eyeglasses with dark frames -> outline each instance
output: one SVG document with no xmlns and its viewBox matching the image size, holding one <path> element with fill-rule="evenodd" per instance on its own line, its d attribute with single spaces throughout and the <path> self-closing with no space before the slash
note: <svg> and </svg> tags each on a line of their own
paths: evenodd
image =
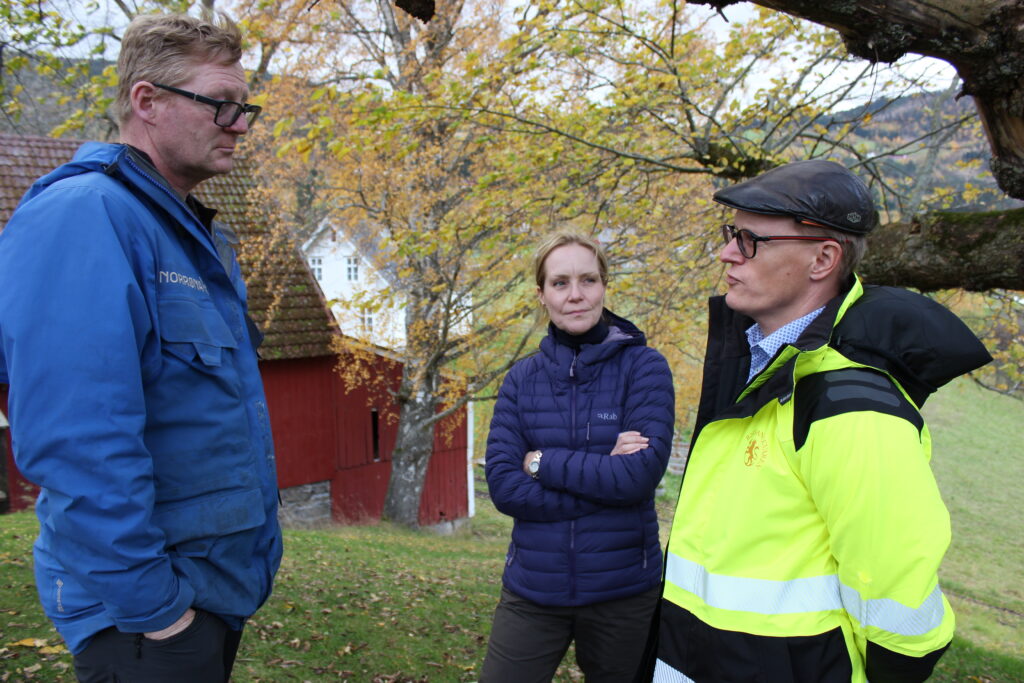
<svg viewBox="0 0 1024 683">
<path fill-rule="evenodd" d="M 226 100 L 218 100 L 189 91 L 158 83 L 152 83 L 153 86 L 188 98 L 201 103 L 215 107 L 214 123 L 223 128 L 231 127 L 244 113 L 248 127 L 252 126 L 262 110 L 261 106 Z"/>
<path fill-rule="evenodd" d="M 843 245 L 842 240 L 833 237 L 823 236 L 795 235 L 779 235 L 763 236 L 746 229 L 739 228 L 731 224 L 722 224 L 721 230 L 726 246 L 735 239 L 740 252 L 745 258 L 750 259 L 755 258 L 758 243 L 774 241 L 796 241 L 815 242 L 832 241 Z"/>
</svg>

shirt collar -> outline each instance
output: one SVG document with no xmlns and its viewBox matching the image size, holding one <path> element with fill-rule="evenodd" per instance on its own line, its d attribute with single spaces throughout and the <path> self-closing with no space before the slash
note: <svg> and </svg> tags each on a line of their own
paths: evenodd
<svg viewBox="0 0 1024 683">
<path fill-rule="evenodd" d="M 794 343 L 804 331 L 821 313 L 825 307 L 823 306 L 797 319 L 790 322 L 766 336 L 757 323 L 748 328 L 745 332 L 751 351 L 751 365 L 748 377 L 748 382 L 767 365 L 768 360 L 772 358 L 783 345 Z"/>
</svg>

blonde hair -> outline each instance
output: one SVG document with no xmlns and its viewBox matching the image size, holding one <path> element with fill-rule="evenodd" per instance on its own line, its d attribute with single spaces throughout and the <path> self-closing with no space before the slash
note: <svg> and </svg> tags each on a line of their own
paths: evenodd
<svg viewBox="0 0 1024 683">
<path fill-rule="evenodd" d="M 597 258 L 600 278 L 604 285 L 608 285 L 608 260 L 603 248 L 597 240 L 589 236 L 569 231 L 560 231 L 550 235 L 539 244 L 534 254 L 534 262 L 535 280 L 538 288 L 543 289 L 544 282 L 546 275 L 544 267 L 546 259 L 553 250 L 559 247 L 571 244 L 577 244 L 591 250 Z"/>
<path fill-rule="evenodd" d="M 182 14 L 140 15 L 131 21 L 123 37 L 118 63 L 119 83 L 115 109 L 119 124 L 123 125 L 132 114 L 131 95 L 132 86 L 141 81 L 177 85 L 187 80 L 193 67 L 200 63 L 234 64 L 239 62 L 242 54 L 242 37 L 237 25 L 225 14 L 219 12 L 216 18 L 202 19 Z"/>
</svg>

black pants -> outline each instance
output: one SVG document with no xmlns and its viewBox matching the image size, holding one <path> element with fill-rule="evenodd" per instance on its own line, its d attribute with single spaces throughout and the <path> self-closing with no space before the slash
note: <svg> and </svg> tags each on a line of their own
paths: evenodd
<svg viewBox="0 0 1024 683">
<path fill-rule="evenodd" d="M 480 683 L 549 683 L 571 642 L 575 639 L 577 663 L 584 674 L 587 683 L 620 683 L 632 681 L 643 654 L 652 616 L 661 592 L 660 586 L 647 592 L 627 598 L 578 607 L 554 607 L 542 606 L 520 597 L 503 588 L 500 601 L 496 609 L 486 656 L 482 668 Z"/>
<path fill-rule="evenodd" d="M 123 633 L 112 627 L 96 634 L 82 652 L 74 657 L 75 672 L 80 683 L 221 683 L 228 682 L 243 632 L 230 630 L 221 619 L 204 611 L 198 610 L 192 623 L 182 632 L 163 640 L 146 639 L 141 633 Z"/>
</svg>

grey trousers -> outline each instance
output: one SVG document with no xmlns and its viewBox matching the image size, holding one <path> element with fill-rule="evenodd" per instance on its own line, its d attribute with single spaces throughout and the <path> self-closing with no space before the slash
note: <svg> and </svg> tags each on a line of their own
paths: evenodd
<svg viewBox="0 0 1024 683">
<path fill-rule="evenodd" d="M 221 619 L 205 611 L 196 610 L 195 620 L 183 631 L 164 640 L 149 640 L 140 633 L 123 633 L 112 627 L 96 634 L 81 653 L 74 656 L 75 673 L 80 683 L 226 683 L 229 679 L 241 638 L 242 632 L 229 630 Z"/>
<path fill-rule="evenodd" d="M 503 588 L 495 613 L 487 652 L 482 668 L 480 683 L 549 683 L 571 642 L 575 641 L 577 663 L 585 676 L 586 683 L 628 683 L 632 681 L 643 654 L 652 618 L 661 591 L 660 586 L 649 591 L 627 598 L 578 607 L 553 607 L 538 605 Z"/>
</svg>

